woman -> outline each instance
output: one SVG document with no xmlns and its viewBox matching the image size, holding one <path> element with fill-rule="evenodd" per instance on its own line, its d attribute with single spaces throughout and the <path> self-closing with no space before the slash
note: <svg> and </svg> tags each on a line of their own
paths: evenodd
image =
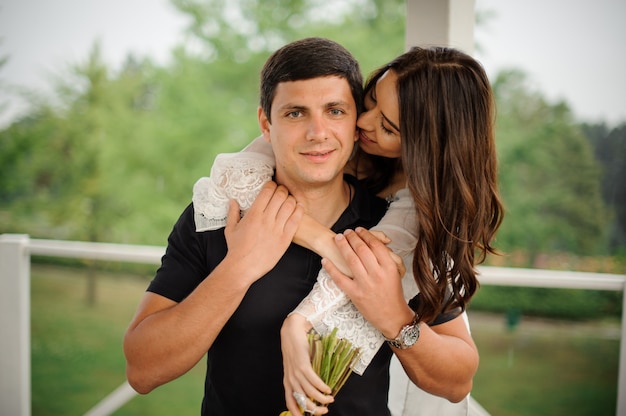
<svg viewBox="0 0 626 416">
<path fill-rule="evenodd" d="M 471 390 L 471 380 L 478 365 L 478 353 L 460 314 L 475 292 L 478 284 L 474 265 L 494 251 L 490 243 L 502 219 L 502 208 L 498 195 L 493 121 L 494 111 L 491 89 L 484 70 L 474 59 L 454 49 L 438 48 L 414 48 L 374 73 L 366 88 L 366 111 L 359 117 L 360 147 L 349 168 L 357 177 L 362 178 L 381 196 L 394 198 L 389 211 L 379 226 L 391 240 L 390 247 L 402 257 L 410 273 L 402 282 L 386 278 L 389 265 L 383 244 L 363 229 L 337 236 L 305 221 L 295 241 L 333 261 L 323 260 L 324 268 L 313 291 L 284 323 L 281 335 L 285 369 L 284 381 L 287 406 L 293 414 L 304 408 L 310 413 L 325 414 L 329 408 L 315 405 L 307 397 L 325 405 L 332 402 L 328 389 L 314 373 L 308 361 L 308 348 L 303 333 L 313 326 L 320 332 L 336 326 L 347 331 L 344 335 L 370 352 L 361 363 L 361 372 L 386 339 L 394 339 L 404 322 L 420 329 L 415 348 L 392 348 L 412 381 L 421 389 L 457 402 Z M 194 203 L 206 207 L 206 200 L 214 198 L 205 183 L 200 180 L 194 193 Z M 216 160 L 211 179 L 223 183 L 223 178 L 233 175 L 220 173 L 219 164 L 229 166 L 240 155 Z M 251 158 L 271 166 L 271 155 L 263 155 L 263 147 L 256 141 Z M 255 185 L 248 174 L 243 193 L 238 186 L 226 198 L 247 192 Z M 207 210 L 199 209 L 198 224 L 207 224 Z M 446 365 L 453 358 L 456 366 Z M 372 281 L 368 276 L 381 277 Z"/>
</svg>

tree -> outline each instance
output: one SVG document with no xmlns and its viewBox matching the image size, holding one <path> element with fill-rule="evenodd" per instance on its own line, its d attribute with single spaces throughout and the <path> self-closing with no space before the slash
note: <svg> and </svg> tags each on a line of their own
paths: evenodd
<svg viewBox="0 0 626 416">
<path fill-rule="evenodd" d="M 506 71 L 499 74 L 493 84 L 498 109 L 497 134 L 500 168 L 500 187 L 508 214 L 498 235 L 498 244 L 506 250 L 521 248 L 528 251 L 532 262 L 539 252 L 566 251 L 579 254 L 595 254 L 600 248 L 603 241 L 606 213 L 600 194 L 600 169 L 593 156 L 592 150 L 579 127 L 574 121 L 567 105 L 563 103 L 550 104 L 538 93 L 527 88 L 525 75 L 518 71 Z"/>
<path fill-rule="evenodd" d="M 43 237 L 149 244 L 162 244 L 182 206 L 189 203 L 193 184 L 199 177 L 208 175 L 216 153 L 239 150 L 259 133 L 256 118 L 258 99 L 258 74 L 267 56 L 283 43 L 307 36 L 326 36 L 346 46 L 359 59 L 364 75 L 404 51 L 405 1 L 347 0 L 331 3 L 314 0 L 172 0 L 176 8 L 189 18 L 188 40 L 173 51 L 170 65 L 158 67 L 149 60 L 130 56 L 122 69 L 115 74 L 102 62 L 97 44 L 86 61 L 76 66 L 60 80 L 56 88 L 59 107 L 43 101 L 36 102 L 28 116 L 0 132 L 0 226 L 5 231 L 25 232 Z M 501 188 L 508 212 L 497 242 L 504 249 L 524 248 L 534 253 L 547 250 L 568 250 L 579 253 L 594 252 L 602 240 L 605 212 L 600 196 L 600 171 L 588 144 L 564 103 L 551 104 L 527 88 L 523 74 L 509 72 L 501 74 L 494 83 L 499 110 L 497 130 L 501 172 Z"/>
<path fill-rule="evenodd" d="M 402 49 L 403 25 L 383 25 L 377 20 L 403 21 L 401 2 L 370 2 L 346 1 L 330 5 L 318 1 L 232 2 L 213 1 L 174 1 L 181 11 L 190 17 L 189 41 L 174 50 L 171 64 L 160 68 L 131 56 L 120 73 L 115 73 L 103 63 L 97 43 L 88 58 L 61 75 L 55 85 L 55 105 L 36 96 L 30 114 L 0 133 L 4 174 L 0 182 L 2 192 L 0 225 L 4 231 L 27 232 L 37 237 L 153 244 L 163 244 L 174 218 L 189 200 L 194 181 L 207 174 L 216 153 L 239 150 L 259 133 L 256 118 L 258 99 L 258 73 L 269 53 L 283 43 L 304 36 L 346 37 L 378 65 L 385 61 L 383 50 L 390 57 Z M 367 43 L 360 39 L 372 28 L 393 27 L 385 33 L 396 33 L 397 43 L 382 35 Z M 398 44 L 397 52 L 388 47 L 388 43 Z"/>
<path fill-rule="evenodd" d="M 56 106 L 42 99 L 34 103 L 32 113 L 0 133 L 1 145 L 7 152 L 2 153 L 12 162 L 2 166 L 10 172 L 0 184 L 3 196 L 2 205 L 8 219 L 1 224 L 6 231 L 12 231 L 13 223 L 33 236 L 98 241 L 110 241 L 116 220 L 123 211 L 124 201 L 119 196 L 109 174 L 125 155 L 125 147 L 115 140 L 122 137 L 118 132 L 123 123 L 122 109 L 127 98 L 110 79 L 109 71 L 102 61 L 99 47 L 96 43 L 85 63 L 72 66 L 70 74 L 56 83 Z M 126 106 L 132 113 L 132 104 Z"/>
<path fill-rule="evenodd" d="M 626 252 L 626 185 L 626 130 L 626 124 L 622 124 L 610 130 L 605 123 L 593 125 L 583 124 L 583 129 L 593 146 L 596 158 L 602 166 L 602 194 L 604 202 L 613 210 L 609 232 L 609 247 L 611 253 Z"/>
<path fill-rule="evenodd" d="M 251 0 L 172 0 L 172 4 L 182 13 L 188 16 L 190 23 L 187 29 L 190 39 L 188 50 L 207 62 L 218 60 L 230 62 L 232 66 L 244 65 L 249 62 L 254 64 L 247 68 L 258 74 L 264 60 L 273 51 L 287 42 L 309 36 L 321 36 L 333 39 L 345 46 L 357 57 L 365 74 L 376 68 L 403 51 L 406 7 L 404 0 L 339 0 L 331 3 L 318 0 L 273 0 L 269 1 Z"/>
<path fill-rule="evenodd" d="M 51 109 L 42 105 L 37 111 L 0 132 L 0 226 L 4 232 L 22 232 L 40 231 L 34 235 L 46 235 L 51 227 L 46 214 L 47 203 L 59 189 L 54 184 L 63 180 L 62 164 L 52 162 L 46 154 L 57 153 L 62 156 L 64 146 L 56 134 L 59 121 Z M 50 138 L 46 143 L 40 139 L 46 136 Z"/>
</svg>

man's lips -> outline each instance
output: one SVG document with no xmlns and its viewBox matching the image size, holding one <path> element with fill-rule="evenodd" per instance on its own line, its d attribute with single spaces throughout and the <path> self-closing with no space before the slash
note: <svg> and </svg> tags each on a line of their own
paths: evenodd
<svg viewBox="0 0 626 416">
<path fill-rule="evenodd" d="M 323 162 L 329 159 L 334 152 L 334 150 L 330 149 L 332 150 L 315 150 L 305 151 L 301 152 L 302 155 L 308 159 L 315 162 Z"/>
</svg>

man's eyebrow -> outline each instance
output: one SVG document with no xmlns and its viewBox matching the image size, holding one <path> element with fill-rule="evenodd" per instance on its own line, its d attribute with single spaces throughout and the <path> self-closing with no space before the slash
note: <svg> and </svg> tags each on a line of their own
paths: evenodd
<svg viewBox="0 0 626 416">
<path fill-rule="evenodd" d="M 400 132 L 400 128 L 388 118 L 385 114 L 381 112 L 382 117 L 397 131 Z"/>
<path fill-rule="evenodd" d="M 326 106 L 327 108 L 336 107 L 342 107 L 349 106 L 349 103 L 345 101 L 341 100 L 337 101 L 335 101 L 327 103 Z"/>
<path fill-rule="evenodd" d="M 294 104 L 292 103 L 287 103 L 283 105 L 279 107 L 278 106 L 279 111 L 290 110 L 296 110 L 300 111 L 305 110 L 308 108 L 306 106 Z"/>
</svg>

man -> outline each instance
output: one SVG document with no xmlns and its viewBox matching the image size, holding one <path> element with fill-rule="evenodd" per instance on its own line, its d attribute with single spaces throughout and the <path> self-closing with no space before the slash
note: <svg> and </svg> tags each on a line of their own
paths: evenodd
<svg viewBox="0 0 626 416">
<path fill-rule="evenodd" d="M 186 208 L 169 236 L 166 254 L 128 329 L 124 342 L 128 381 L 138 392 L 145 393 L 184 374 L 207 353 L 208 364 L 202 414 L 209 415 L 279 414 L 285 407 L 279 331 L 284 319 L 311 290 L 321 266 L 319 256 L 291 242 L 303 212 L 337 232 L 361 226 L 369 228 L 378 222 L 387 207 L 384 201 L 369 194 L 351 177 L 344 178 L 342 172 L 357 139 L 356 120 L 362 101 L 362 80 L 358 64 L 349 52 L 336 43 L 324 39 L 310 38 L 291 43 L 275 52 L 265 64 L 261 77 L 261 107 L 258 112 L 259 123 L 264 136 L 271 144 L 276 158 L 275 182 L 265 186 L 246 215 L 240 221 L 237 203 L 231 204 L 226 229 L 199 233 L 195 231 L 193 205 Z M 386 403 L 390 350 L 383 347 L 362 378 L 352 376 L 332 406 L 332 412 L 348 415 L 362 414 L 387 415 Z"/>
</svg>

